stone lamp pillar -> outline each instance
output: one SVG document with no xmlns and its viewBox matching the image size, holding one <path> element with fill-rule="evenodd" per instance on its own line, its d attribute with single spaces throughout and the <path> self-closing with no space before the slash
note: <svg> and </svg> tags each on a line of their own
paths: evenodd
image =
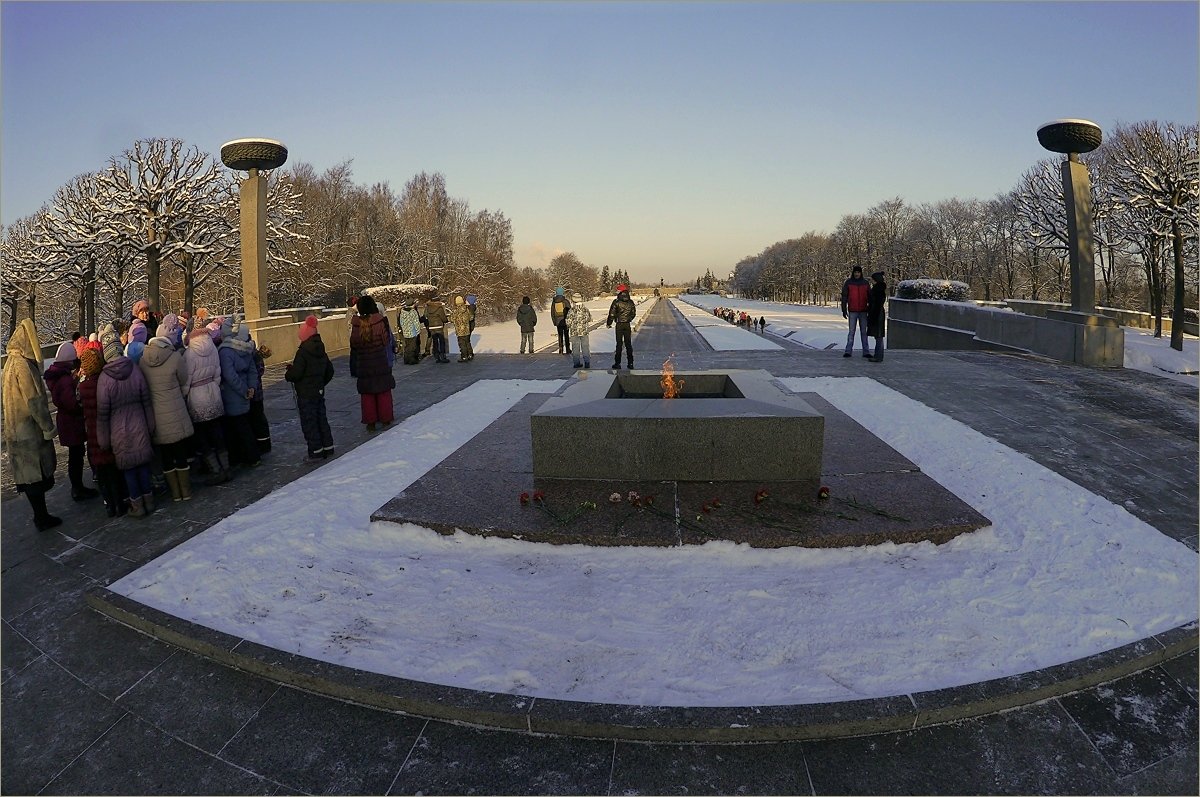
<svg viewBox="0 0 1200 797">
<path fill-rule="evenodd" d="M 268 139 L 248 139 L 228 141 L 221 148 L 221 160 L 228 168 L 248 172 L 248 177 L 240 185 L 240 233 L 244 311 L 246 319 L 261 319 L 267 317 L 269 307 L 267 291 L 268 270 L 266 260 L 266 211 L 267 179 L 259 171 L 277 169 L 286 162 L 288 151 L 282 143 Z"/>
<path fill-rule="evenodd" d="M 1101 144 L 1102 132 L 1098 125 L 1090 121 L 1077 119 L 1062 119 L 1045 124 L 1037 130 L 1038 140 L 1045 149 L 1068 155 L 1061 165 L 1061 171 L 1066 209 L 1067 232 L 1071 273 L 1071 312 L 1091 314 L 1095 312 L 1095 268 L 1090 178 L 1086 167 L 1079 159 L 1078 154 L 1095 150 Z"/>
<path fill-rule="evenodd" d="M 1083 364 L 1114 366 L 1120 367 L 1123 363 L 1123 331 L 1115 319 L 1096 313 L 1093 223 L 1090 180 L 1087 168 L 1079 159 L 1079 154 L 1092 151 L 1101 145 L 1102 137 L 1101 127 L 1090 121 L 1079 119 L 1061 119 L 1042 125 L 1037 131 L 1038 142 L 1049 151 L 1065 154 L 1061 169 L 1066 216 L 1071 278 L 1071 303 L 1069 311 L 1049 310 L 1046 316 L 1052 320 L 1081 325 L 1074 336 L 1073 361 Z"/>
</svg>

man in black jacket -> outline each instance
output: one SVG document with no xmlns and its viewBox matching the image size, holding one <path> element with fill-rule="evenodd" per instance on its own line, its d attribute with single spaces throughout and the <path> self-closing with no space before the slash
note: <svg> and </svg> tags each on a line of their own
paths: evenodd
<svg viewBox="0 0 1200 797">
<path fill-rule="evenodd" d="M 633 369 L 633 352 L 631 338 L 631 324 L 636 314 L 636 306 L 630 297 L 628 287 L 622 284 L 617 286 L 617 298 L 611 303 L 605 327 L 611 328 L 616 323 L 616 344 L 614 354 L 614 369 L 620 369 L 621 350 L 623 344 L 626 352 L 627 368 Z"/>
</svg>

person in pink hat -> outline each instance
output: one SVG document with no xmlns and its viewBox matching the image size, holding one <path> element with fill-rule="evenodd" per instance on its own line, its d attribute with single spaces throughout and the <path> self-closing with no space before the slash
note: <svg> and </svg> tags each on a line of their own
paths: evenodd
<svg viewBox="0 0 1200 797">
<path fill-rule="evenodd" d="M 293 385 L 296 393 L 297 405 L 302 431 L 308 446 L 306 461 L 310 463 L 333 456 L 334 450 L 331 430 L 327 418 L 324 389 L 334 376 L 334 368 L 327 354 L 318 329 L 318 319 L 310 314 L 298 329 L 300 343 L 295 356 L 285 373 L 285 379 Z"/>
</svg>

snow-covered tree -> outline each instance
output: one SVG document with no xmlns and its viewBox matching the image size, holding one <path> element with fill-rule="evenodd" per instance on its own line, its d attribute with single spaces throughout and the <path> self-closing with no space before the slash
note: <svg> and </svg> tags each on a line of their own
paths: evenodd
<svg viewBox="0 0 1200 797">
<path fill-rule="evenodd" d="M 1198 143 L 1199 125 L 1178 126 L 1168 123 L 1143 122 L 1117 129 L 1112 137 L 1112 174 L 1127 207 L 1142 212 L 1151 234 L 1167 238 L 1172 244 L 1174 294 L 1173 299 L 1171 347 L 1182 351 L 1182 322 L 1184 311 L 1186 284 L 1184 251 L 1187 237 L 1194 237 L 1198 227 L 1198 195 L 1200 191 L 1200 147 Z"/>
<path fill-rule="evenodd" d="M 185 255 L 211 255 L 229 222 L 222 210 L 228 202 L 232 173 L 222 167 L 211 157 L 177 139 L 149 139 L 138 141 L 120 156 L 110 159 L 109 167 L 99 175 L 100 194 L 98 201 L 111 212 L 112 225 L 121 243 L 135 248 L 144 255 L 146 263 L 147 299 L 154 311 L 160 308 L 161 267 L 164 262 L 182 262 Z"/>
</svg>

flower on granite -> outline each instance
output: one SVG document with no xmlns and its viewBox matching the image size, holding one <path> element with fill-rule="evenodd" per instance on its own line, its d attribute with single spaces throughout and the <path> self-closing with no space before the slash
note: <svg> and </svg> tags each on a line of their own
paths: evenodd
<svg viewBox="0 0 1200 797">
<path fill-rule="evenodd" d="M 830 496 L 830 487 L 823 485 L 818 489 L 818 498 L 822 500 L 827 500 Z"/>
<path fill-rule="evenodd" d="M 522 492 L 519 497 L 520 504 L 523 506 L 528 505 L 530 501 L 530 496 L 528 492 Z"/>
<path fill-rule="evenodd" d="M 754 501 L 755 505 L 760 504 L 764 501 L 769 497 L 769 492 L 765 489 L 760 489 L 755 493 L 754 497 Z"/>
<path fill-rule="evenodd" d="M 545 503 L 545 493 L 540 490 L 536 490 L 532 496 L 532 500 L 536 503 Z"/>
<path fill-rule="evenodd" d="M 588 500 L 581 503 L 581 507 L 587 509 L 594 510 L 597 508 L 597 504 L 593 501 Z"/>
<path fill-rule="evenodd" d="M 640 494 L 636 491 L 629 491 L 627 498 L 631 502 L 636 503 L 640 498 Z"/>
<path fill-rule="evenodd" d="M 609 497 L 609 501 L 614 504 L 622 502 L 622 495 L 618 492 L 613 492 Z"/>
</svg>

